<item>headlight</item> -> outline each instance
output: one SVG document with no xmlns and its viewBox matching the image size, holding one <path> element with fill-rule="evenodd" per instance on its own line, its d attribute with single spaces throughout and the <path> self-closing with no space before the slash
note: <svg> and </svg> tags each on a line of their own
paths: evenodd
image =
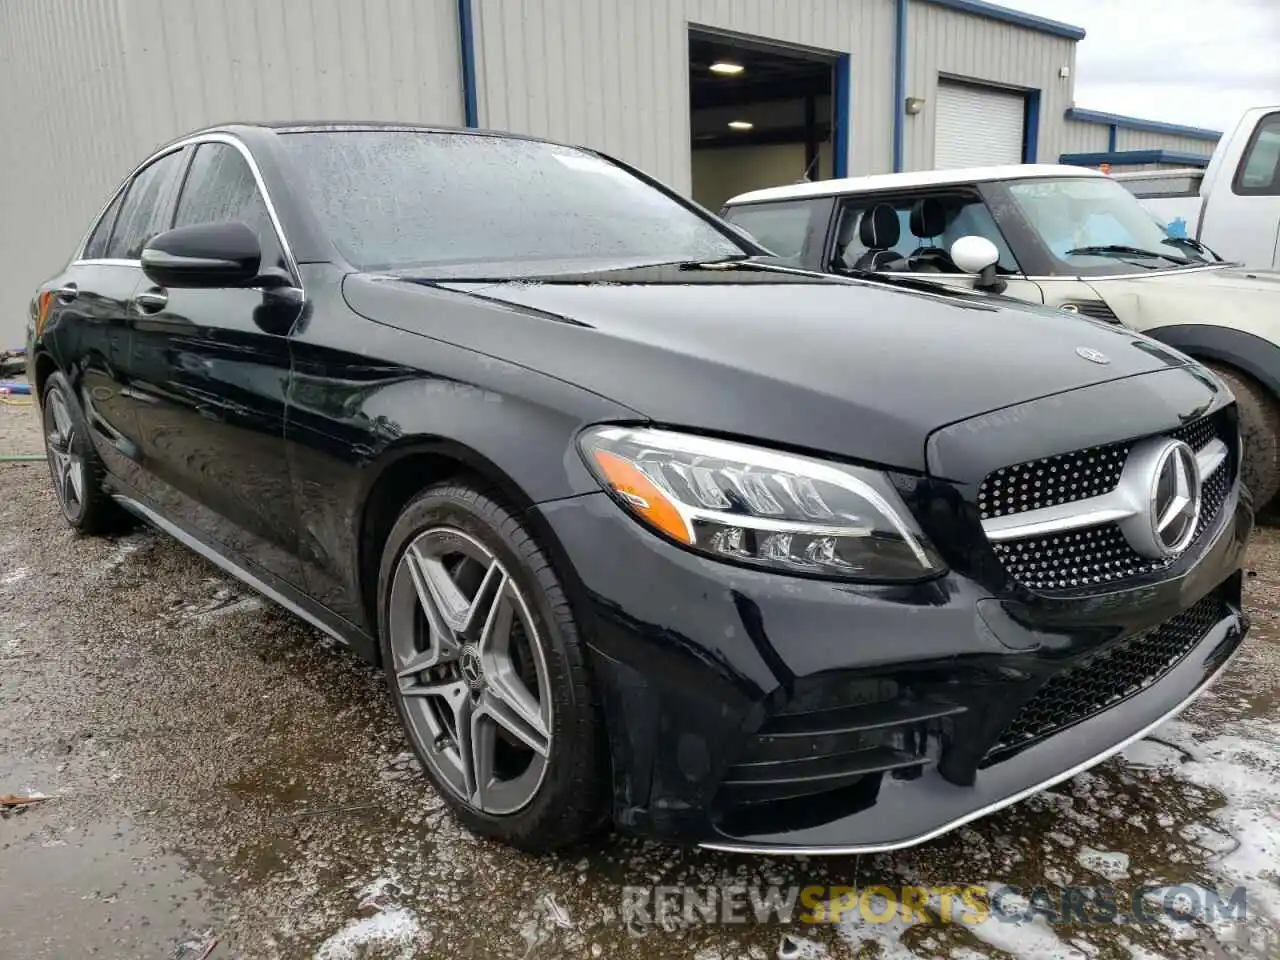
<svg viewBox="0 0 1280 960">
<path fill-rule="evenodd" d="M 686 547 L 717 558 L 785 572 L 872 581 L 917 580 L 940 573 L 945 567 L 907 514 L 886 476 L 875 471 L 735 443 L 660 430 L 603 426 L 586 431 L 580 439 L 586 463 L 621 506 L 639 520 Z"/>
</svg>

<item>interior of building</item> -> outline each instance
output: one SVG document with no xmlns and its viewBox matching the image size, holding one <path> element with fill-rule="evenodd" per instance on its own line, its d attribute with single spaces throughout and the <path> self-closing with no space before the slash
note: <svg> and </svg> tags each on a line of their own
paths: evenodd
<svg viewBox="0 0 1280 960">
<path fill-rule="evenodd" d="M 694 200 L 715 211 L 730 197 L 755 188 L 836 176 L 834 152 L 836 57 L 768 45 L 739 38 L 692 32 L 689 43 L 692 192 Z"/>
</svg>

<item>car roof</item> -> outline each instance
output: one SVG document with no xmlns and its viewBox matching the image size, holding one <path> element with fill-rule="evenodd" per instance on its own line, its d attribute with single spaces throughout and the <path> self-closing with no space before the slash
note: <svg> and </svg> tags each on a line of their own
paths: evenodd
<svg viewBox="0 0 1280 960">
<path fill-rule="evenodd" d="M 1084 167 L 1053 164 L 1024 164 L 874 175 L 816 181 L 755 190 L 730 198 L 726 204 L 747 203 L 874 192 L 930 186 L 1016 179 L 1062 177 L 1104 177 L 1100 171 Z"/>
<path fill-rule="evenodd" d="M 157 147 L 157 151 L 179 142 L 210 133 L 236 134 L 243 131 L 256 129 L 279 133 L 324 132 L 350 132 L 380 130 L 413 131 L 427 133 L 460 134 L 541 142 L 562 146 L 575 146 L 534 136 L 495 130 L 397 121 L 340 120 L 289 121 L 230 121 L 187 132 Z"/>
</svg>

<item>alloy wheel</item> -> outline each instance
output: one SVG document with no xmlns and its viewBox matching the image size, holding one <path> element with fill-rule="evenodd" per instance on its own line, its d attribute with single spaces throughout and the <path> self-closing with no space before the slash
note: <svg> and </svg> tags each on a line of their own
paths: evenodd
<svg viewBox="0 0 1280 960">
<path fill-rule="evenodd" d="M 475 810 L 497 817 L 514 813 L 532 801 L 544 778 L 552 747 L 549 677 L 541 638 L 523 593 L 495 555 L 475 538 L 454 528 L 438 527 L 423 531 L 406 547 L 393 576 L 387 622 L 396 686 L 411 737 L 438 779 Z"/>
<path fill-rule="evenodd" d="M 73 420 L 65 398 L 58 389 L 49 392 L 45 420 L 47 450 L 56 494 L 66 514 L 72 518 L 83 509 L 85 492 L 85 467 L 83 458 L 76 448 L 77 439 Z"/>
</svg>

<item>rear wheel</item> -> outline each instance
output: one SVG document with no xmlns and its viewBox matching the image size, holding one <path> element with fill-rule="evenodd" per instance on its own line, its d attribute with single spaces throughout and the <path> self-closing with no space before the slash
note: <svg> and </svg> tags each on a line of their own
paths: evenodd
<svg viewBox="0 0 1280 960">
<path fill-rule="evenodd" d="M 87 422 L 65 377 L 59 372 L 53 372 L 46 380 L 42 400 L 42 424 L 55 495 L 67 521 L 80 532 L 90 534 L 111 532 L 127 525 L 127 515 L 111 499 L 102 486 L 105 469 L 89 437 Z"/>
<path fill-rule="evenodd" d="M 1243 445 L 1242 477 L 1253 494 L 1256 509 L 1262 510 L 1280 489 L 1280 408 L 1274 398 L 1256 381 L 1232 367 L 1216 364 L 1207 364 L 1229 386 L 1237 401 Z"/>
<path fill-rule="evenodd" d="M 578 839 L 598 823 L 604 806 L 605 770 L 602 730 L 582 647 L 566 598 L 544 554 L 514 514 L 486 490 L 451 481 L 428 489 L 407 505 L 387 540 L 379 576 L 380 641 L 385 670 L 404 729 L 428 776 L 460 819 L 475 833 L 533 851 L 552 850 Z"/>
</svg>

